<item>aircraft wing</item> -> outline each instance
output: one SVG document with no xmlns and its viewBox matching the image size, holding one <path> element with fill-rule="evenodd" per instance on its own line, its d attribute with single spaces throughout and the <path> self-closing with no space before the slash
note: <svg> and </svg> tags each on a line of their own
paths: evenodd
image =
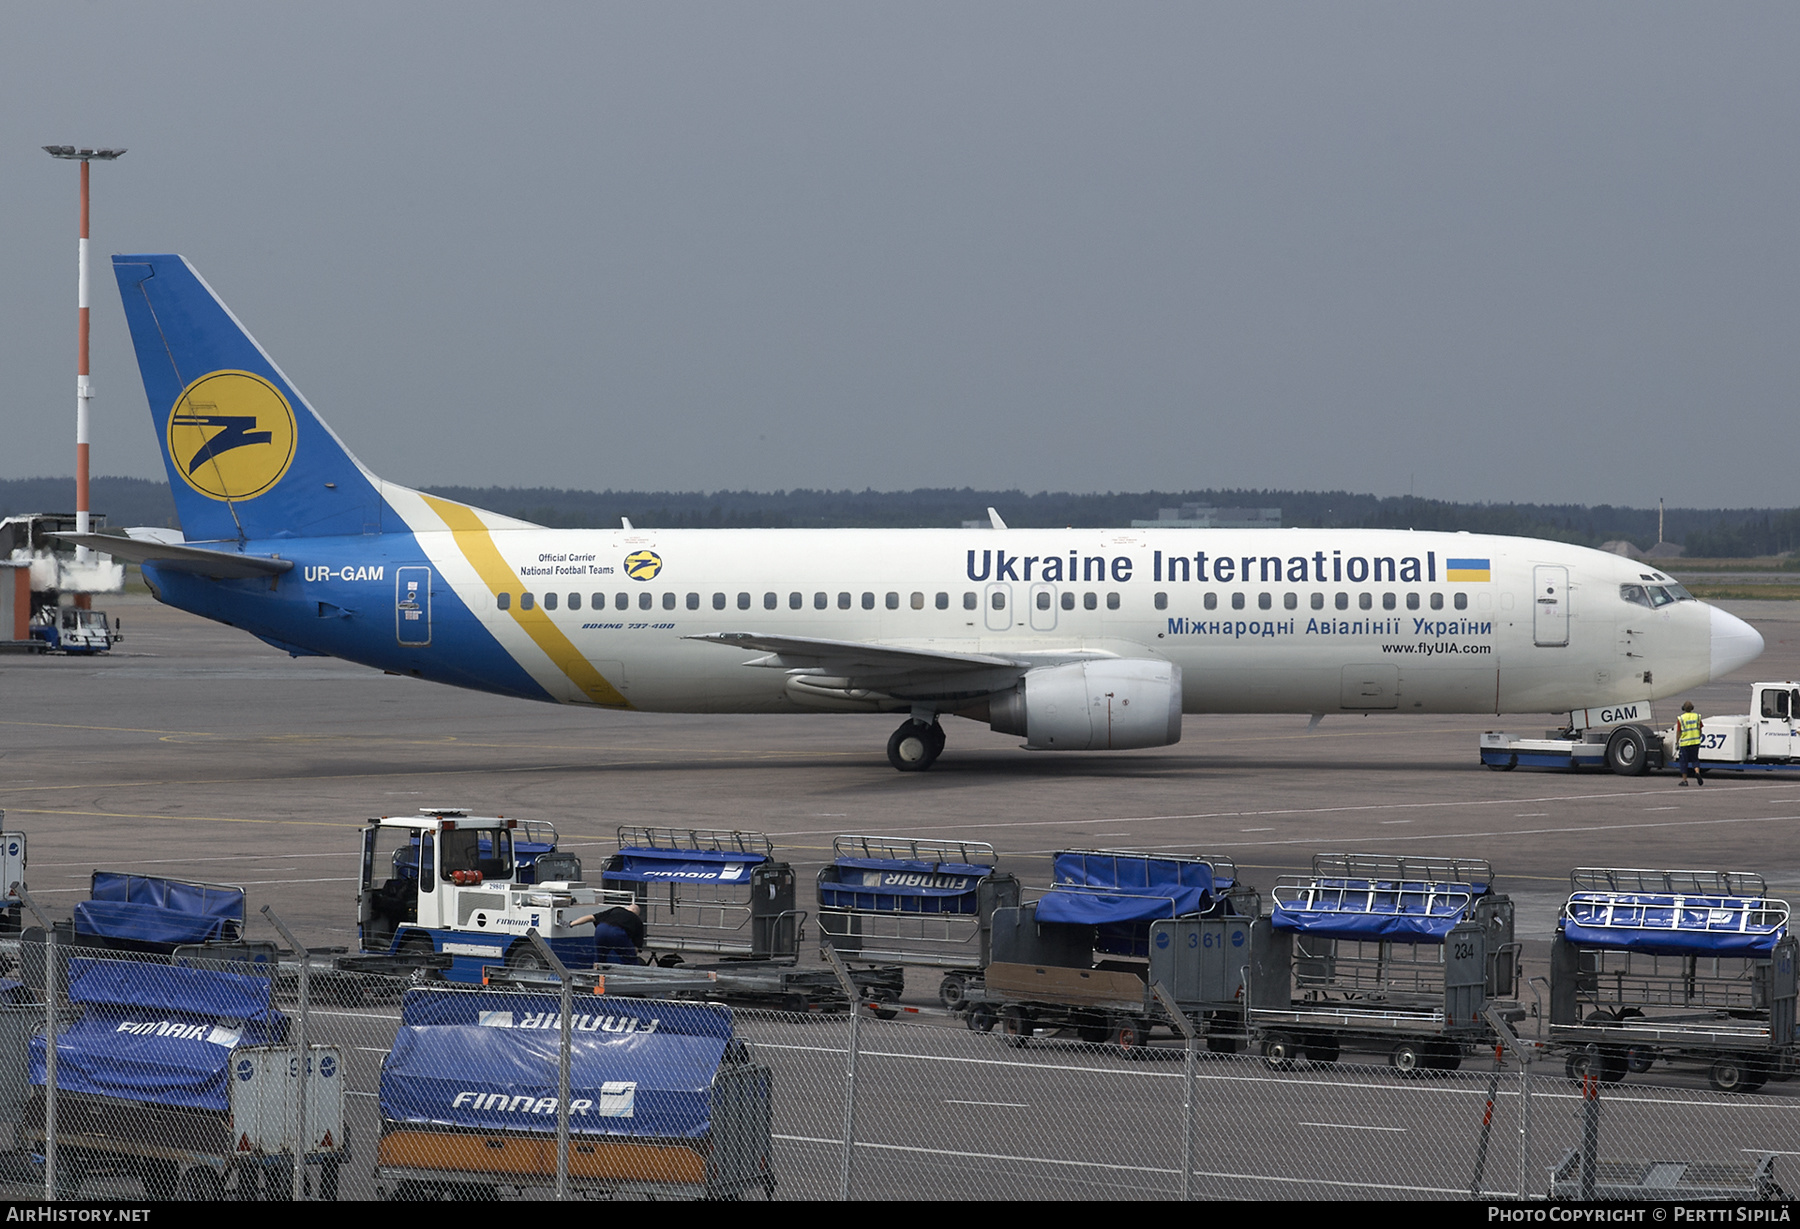
<svg viewBox="0 0 1800 1229">
<path fill-rule="evenodd" d="M 246 578 L 278 575 L 293 569 L 292 560 L 240 554 L 236 552 L 167 541 L 99 534 L 58 533 L 51 536 L 76 546 L 84 546 L 119 559 L 140 563 L 149 562 L 168 569 L 219 578 Z"/>
<path fill-rule="evenodd" d="M 725 632 L 683 637 L 694 640 L 769 654 L 744 664 L 774 668 L 827 668 L 831 674 L 892 676 L 916 673 L 938 675 L 963 671 L 1024 670 L 1038 662 L 1023 658 L 828 639 L 742 632 Z"/>
</svg>

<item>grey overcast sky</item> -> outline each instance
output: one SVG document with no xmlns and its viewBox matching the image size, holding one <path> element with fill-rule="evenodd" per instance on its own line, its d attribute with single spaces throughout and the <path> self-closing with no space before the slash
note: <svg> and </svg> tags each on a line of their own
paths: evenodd
<svg viewBox="0 0 1800 1229">
<path fill-rule="evenodd" d="M 44 143 L 127 145 L 123 161 L 94 169 L 95 473 L 163 475 L 106 254 L 177 250 L 190 259 L 366 464 L 400 482 L 669 489 L 964 486 L 1087 491 L 1249 486 L 1331 488 L 1464 499 L 1727 506 L 1800 504 L 1796 246 L 1800 215 L 1800 5 L 1686 3 L 524 3 L 10 2 L 0 37 L 0 207 L 6 250 L 0 293 L 0 478 L 72 473 L 77 170 L 40 152 Z"/>
</svg>

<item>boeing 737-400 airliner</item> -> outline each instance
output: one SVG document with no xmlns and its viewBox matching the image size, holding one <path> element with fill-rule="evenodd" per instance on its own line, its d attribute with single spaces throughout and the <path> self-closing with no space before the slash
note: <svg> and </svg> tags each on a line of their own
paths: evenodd
<svg viewBox="0 0 1800 1229">
<path fill-rule="evenodd" d="M 1434 532 L 1290 529 L 694 530 L 545 528 L 383 481 L 354 457 L 191 266 L 179 255 L 122 255 L 113 264 L 183 530 L 82 539 L 116 557 L 138 561 L 158 600 L 247 631 L 294 655 L 329 655 L 418 678 L 537 700 L 646 711 L 727 713 L 884 712 L 905 715 L 887 750 L 899 770 L 925 770 L 944 748 L 943 715 L 971 717 L 1043 751 L 1136 748 L 1177 743 L 1184 712 L 1557 712 L 1657 700 L 1733 671 L 1760 654 L 1764 642 L 1746 622 L 1691 597 L 1659 570 L 1618 556 L 1548 541 Z"/>
</svg>

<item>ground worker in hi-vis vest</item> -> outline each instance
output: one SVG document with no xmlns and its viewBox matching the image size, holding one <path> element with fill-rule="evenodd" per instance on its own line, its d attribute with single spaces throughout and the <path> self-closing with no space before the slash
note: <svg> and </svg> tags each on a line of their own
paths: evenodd
<svg viewBox="0 0 1800 1229">
<path fill-rule="evenodd" d="M 1677 724 L 1678 761 L 1681 769 L 1680 786 L 1687 787 L 1690 769 L 1699 785 L 1704 786 L 1704 779 L 1699 769 L 1698 758 L 1702 737 L 1703 721 L 1690 700 L 1684 703 Z"/>
</svg>

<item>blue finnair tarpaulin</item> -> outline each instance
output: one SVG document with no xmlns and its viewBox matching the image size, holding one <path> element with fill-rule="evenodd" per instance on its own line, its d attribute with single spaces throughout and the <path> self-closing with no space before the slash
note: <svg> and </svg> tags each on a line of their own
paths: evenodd
<svg viewBox="0 0 1800 1229">
<path fill-rule="evenodd" d="M 1353 940 L 1387 940 L 1411 943 L 1441 943 L 1467 912 L 1474 892 L 1469 884 L 1450 883 L 1396 882 L 1333 879 L 1316 881 L 1307 888 L 1277 889 L 1270 920 L 1274 930 Z"/>
<path fill-rule="evenodd" d="M 402 1004 L 403 1025 L 477 1025 L 487 1027 L 548 1031 L 555 1035 L 560 1031 L 560 996 L 553 994 L 418 988 L 407 991 Z M 571 1027 L 572 1034 L 672 1033 L 728 1039 L 732 1037 L 732 1012 L 720 1005 L 675 1003 L 606 996 L 583 995 L 576 998 Z"/>
<path fill-rule="evenodd" d="M 379 1098 L 383 1119 L 481 1129 L 555 1131 L 557 1114 L 559 1036 L 556 1030 L 460 1025 L 402 1025 L 382 1069 Z M 639 1031 L 607 1034 L 577 1033 L 572 1042 L 570 1121 L 572 1132 L 654 1138 L 701 1138 L 711 1132 L 712 1084 L 729 1042 L 722 1038 Z"/>
<path fill-rule="evenodd" d="M 980 880 L 993 871 L 993 867 L 959 863 L 865 857 L 841 857 L 834 863 L 836 880 L 824 879 L 819 882 L 820 902 L 822 906 L 867 911 L 922 913 L 978 913 L 976 890 Z"/>
<path fill-rule="evenodd" d="M 1053 886 L 1037 904 L 1036 918 L 1043 922 L 1096 925 L 1127 922 L 1142 922 L 1203 912 L 1214 891 L 1227 885 L 1215 884 L 1211 866 L 1203 862 L 1125 854 L 1062 851 L 1053 858 Z"/>
<path fill-rule="evenodd" d="M 90 899 L 76 904 L 73 910 L 75 933 L 165 946 L 236 938 L 242 931 L 245 907 L 243 890 L 116 872 L 94 871 Z"/>
<path fill-rule="evenodd" d="M 271 1006 L 268 979 L 215 971 L 77 958 L 69 962 L 69 1000 L 83 1009 L 80 1017 L 57 1040 L 58 1088 L 155 1104 L 226 1112 L 229 1108 L 228 1082 L 232 1052 L 239 1045 L 273 1044 L 285 1038 L 287 1018 Z M 41 1034 L 30 1039 L 30 1079 L 35 1085 L 45 1083 L 46 1041 Z"/>
<path fill-rule="evenodd" d="M 696 882 L 748 884 L 753 868 L 769 859 L 763 854 L 709 850 L 687 850 L 641 847 L 623 847 L 602 873 L 604 880 L 634 882 Z"/>
<path fill-rule="evenodd" d="M 1566 940 L 1579 946 L 1643 952 L 1652 955 L 1708 955 L 1770 957 L 1787 933 L 1788 913 L 1784 904 L 1758 898 L 1634 893 L 1575 892 L 1567 904 L 1561 929 Z"/>
</svg>

